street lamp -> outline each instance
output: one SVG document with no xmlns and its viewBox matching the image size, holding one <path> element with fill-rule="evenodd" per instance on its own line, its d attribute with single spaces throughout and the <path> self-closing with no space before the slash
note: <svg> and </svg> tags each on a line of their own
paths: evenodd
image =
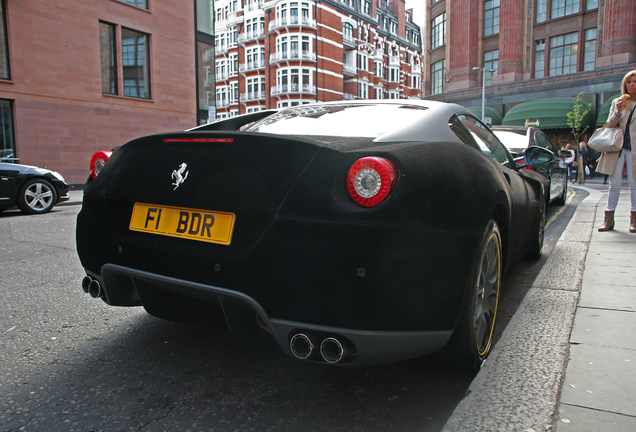
<svg viewBox="0 0 636 432">
<path fill-rule="evenodd" d="M 472 71 L 482 71 L 482 102 L 481 119 L 485 124 L 485 90 L 486 72 L 494 73 L 496 71 L 495 70 L 476 67 L 473 67 Z"/>
</svg>

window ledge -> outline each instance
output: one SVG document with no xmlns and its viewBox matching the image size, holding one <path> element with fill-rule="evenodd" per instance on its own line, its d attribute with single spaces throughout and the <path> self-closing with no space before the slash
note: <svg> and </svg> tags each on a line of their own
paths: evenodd
<svg viewBox="0 0 636 432">
<path fill-rule="evenodd" d="M 105 97 L 110 97 L 118 99 L 129 100 L 139 101 L 141 102 L 154 103 L 154 99 L 150 98 L 151 99 L 128 96 L 124 96 L 115 94 L 101 93 Z"/>
<path fill-rule="evenodd" d="M 151 13 L 150 8 L 149 10 L 150 6 L 146 9 L 146 8 L 139 7 L 132 4 L 126 2 L 122 0 L 112 0 L 117 3 L 122 4 L 135 9 L 141 11 L 148 13 Z"/>
</svg>

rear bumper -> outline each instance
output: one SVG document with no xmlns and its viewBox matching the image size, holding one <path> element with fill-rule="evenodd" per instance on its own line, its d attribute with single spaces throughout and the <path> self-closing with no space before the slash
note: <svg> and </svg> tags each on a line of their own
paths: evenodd
<svg viewBox="0 0 636 432">
<path fill-rule="evenodd" d="M 107 303 L 143 304 L 136 287 L 141 284 L 205 302 L 218 304 L 222 306 L 231 333 L 238 339 L 249 339 L 255 336 L 265 337 L 267 332 L 275 341 L 282 351 L 292 358 L 299 358 L 292 351 L 290 342 L 295 334 L 308 335 L 315 347 L 314 351 L 306 357 L 308 361 L 325 362 L 319 347 L 325 339 L 333 338 L 342 342 L 348 352 L 339 362 L 329 362 L 349 366 L 369 366 L 394 362 L 423 356 L 440 350 L 448 341 L 453 330 L 437 331 L 376 331 L 333 327 L 271 318 L 258 301 L 246 294 L 228 289 L 159 275 L 111 264 L 103 265 L 100 276 L 87 271 L 90 277 L 98 281 L 103 289 L 102 295 Z"/>
</svg>

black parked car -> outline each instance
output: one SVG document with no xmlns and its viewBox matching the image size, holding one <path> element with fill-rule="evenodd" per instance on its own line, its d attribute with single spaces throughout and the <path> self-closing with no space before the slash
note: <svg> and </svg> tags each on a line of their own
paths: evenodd
<svg viewBox="0 0 636 432">
<path fill-rule="evenodd" d="M 41 214 L 49 211 L 58 203 L 70 199 L 68 194 L 69 188 L 62 175 L 54 171 L 37 167 L 5 162 L 0 158 L 0 212 L 12 207 L 16 206 L 23 212 L 27 214 Z"/>
<path fill-rule="evenodd" d="M 99 174 L 87 182 L 77 225 L 77 250 L 86 274 L 83 290 L 113 306 L 143 306 L 151 315 L 183 322 L 204 317 L 214 304 L 221 306 L 231 331 L 238 338 L 272 337 L 286 354 L 299 359 L 340 365 L 363 366 L 392 362 L 429 354 L 445 347 L 458 364 L 476 369 L 490 352 L 503 273 L 526 254 L 538 259 L 543 246 L 548 178 L 533 171 L 517 169 L 511 155 L 487 127 L 460 105 L 431 102 L 397 101 L 358 101 L 316 104 L 243 115 L 190 130 L 138 138 L 116 149 Z M 537 167 L 554 162 L 553 153 L 533 146 L 523 152 L 528 165 Z"/>
<path fill-rule="evenodd" d="M 518 161 L 520 165 L 524 165 L 523 153 L 528 147 L 535 146 L 543 147 L 552 153 L 557 157 L 557 150 L 546 135 L 539 129 L 535 127 L 513 126 L 491 126 L 492 130 L 511 153 Z M 560 158 L 556 157 L 553 161 L 547 164 L 531 168 L 546 176 L 550 181 L 550 201 L 558 205 L 564 205 L 567 197 L 568 177 L 568 168 Z"/>
</svg>

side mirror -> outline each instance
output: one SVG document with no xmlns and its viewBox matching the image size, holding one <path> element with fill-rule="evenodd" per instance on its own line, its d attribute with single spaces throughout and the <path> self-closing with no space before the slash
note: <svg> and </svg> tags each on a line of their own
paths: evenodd
<svg viewBox="0 0 636 432">
<path fill-rule="evenodd" d="M 550 151 L 542 147 L 532 146 L 527 148 L 524 152 L 523 158 L 526 164 L 531 167 L 536 167 L 550 163 L 557 159 L 556 155 Z"/>
</svg>

